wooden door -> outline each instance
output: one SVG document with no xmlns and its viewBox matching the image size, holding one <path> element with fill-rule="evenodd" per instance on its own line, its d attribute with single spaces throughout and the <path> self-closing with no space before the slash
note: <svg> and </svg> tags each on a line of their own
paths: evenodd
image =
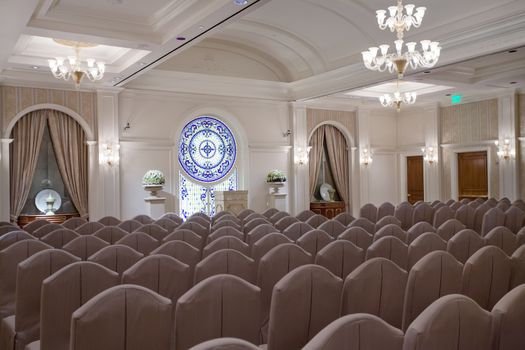
<svg viewBox="0 0 525 350">
<path fill-rule="evenodd" d="M 458 194 L 459 200 L 466 198 L 470 199 L 483 198 L 488 198 L 488 173 L 487 154 L 486 150 L 481 152 L 458 153 Z"/>
<path fill-rule="evenodd" d="M 424 201 L 424 184 L 423 161 L 423 156 L 412 156 L 407 158 L 407 199 L 412 205 L 418 201 Z"/>
</svg>

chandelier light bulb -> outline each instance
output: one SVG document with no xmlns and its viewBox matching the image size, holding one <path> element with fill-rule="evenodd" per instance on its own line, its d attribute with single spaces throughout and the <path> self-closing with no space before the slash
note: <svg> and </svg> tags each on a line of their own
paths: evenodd
<svg viewBox="0 0 525 350">
<path fill-rule="evenodd" d="M 390 107 L 394 106 L 398 112 L 401 110 L 401 105 L 403 104 L 410 105 L 415 103 L 417 98 L 417 92 L 409 92 L 401 93 L 397 91 L 392 94 L 385 94 L 379 97 L 380 102 L 383 107 Z"/>
<path fill-rule="evenodd" d="M 387 11 L 383 10 L 376 10 L 376 16 L 379 28 L 382 30 L 388 29 L 392 32 L 396 31 L 397 33 L 398 39 L 402 39 L 404 35 L 404 30 L 409 31 L 412 27 L 419 28 L 423 20 L 426 11 L 426 7 L 421 7 L 415 8 L 415 5 L 411 4 L 405 5 L 403 8 L 402 0 L 398 0 L 397 5 L 388 7 L 388 12 L 389 16 L 387 19 Z"/>
</svg>

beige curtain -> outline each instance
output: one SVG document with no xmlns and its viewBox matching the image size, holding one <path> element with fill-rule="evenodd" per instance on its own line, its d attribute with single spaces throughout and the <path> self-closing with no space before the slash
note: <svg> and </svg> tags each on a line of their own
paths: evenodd
<svg viewBox="0 0 525 350">
<path fill-rule="evenodd" d="M 320 168 L 323 151 L 323 146 L 325 135 L 324 128 L 325 130 L 325 125 L 322 125 L 315 130 L 311 137 L 310 141 L 309 146 L 312 147 L 309 154 L 309 170 L 310 192 L 310 198 L 313 198 L 317 183 L 317 179 L 319 175 Z"/>
<path fill-rule="evenodd" d="M 347 146 L 346 141 L 342 133 L 335 127 L 331 125 L 325 125 L 325 140 L 327 148 L 328 160 L 338 194 L 344 202 L 346 208 L 348 208 L 349 200 L 349 170 Z"/>
<path fill-rule="evenodd" d="M 37 163 L 45 125 L 47 110 L 39 110 L 30 113 L 21 118 L 15 125 L 10 136 L 13 140 L 10 150 L 10 215 L 12 222 L 17 220 L 26 202 L 31 186 Z"/>
<path fill-rule="evenodd" d="M 82 128 L 73 118 L 62 112 L 53 110 L 48 110 L 48 124 L 51 138 L 59 169 L 64 183 L 71 197 L 73 203 L 82 218 L 88 217 L 88 152 L 85 134 Z"/>
</svg>

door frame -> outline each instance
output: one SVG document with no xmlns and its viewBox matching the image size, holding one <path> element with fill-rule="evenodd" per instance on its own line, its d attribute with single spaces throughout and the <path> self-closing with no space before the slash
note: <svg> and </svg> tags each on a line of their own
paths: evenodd
<svg viewBox="0 0 525 350">
<path fill-rule="evenodd" d="M 408 193 L 407 174 L 407 157 L 416 156 L 424 156 L 419 148 L 418 150 L 411 150 L 400 152 L 399 157 L 399 162 L 400 176 L 399 181 L 400 187 L 400 191 L 399 195 L 400 203 L 408 200 L 407 191 Z M 423 170 L 424 192 L 424 197 L 426 194 L 427 178 L 426 173 L 425 164 L 423 164 Z"/>
<path fill-rule="evenodd" d="M 481 152 L 486 151 L 487 155 L 487 170 L 488 192 L 487 194 L 488 198 L 493 197 L 492 188 L 492 174 L 491 167 L 493 159 L 492 152 L 492 147 L 489 145 L 485 145 L 481 146 L 462 147 L 454 148 L 449 148 L 452 154 L 450 161 L 451 181 L 451 198 L 457 201 L 459 197 L 458 182 L 458 153 Z"/>
</svg>

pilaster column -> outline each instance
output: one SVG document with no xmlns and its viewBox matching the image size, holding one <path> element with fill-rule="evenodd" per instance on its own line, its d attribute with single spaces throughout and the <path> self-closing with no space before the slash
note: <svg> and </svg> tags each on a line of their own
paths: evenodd
<svg viewBox="0 0 525 350">
<path fill-rule="evenodd" d="M 440 144 L 440 132 L 439 107 L 436 103 L 432 105 L 424 108 L 425 113 L 422 113 L 426 116 L 425 125 L 425 148 L 432 147 L 433 151 L 436 156 L 436 161 L 430 162 L 424 160 L 424 201 L 431 202 L 440 199 L 441 193 L 441 179 L 440 174 L 442 155 Z"/>
<path fill-rule="evenodd" d="M 308 162 L 300 164 L 296 161 L 300 155 L 299 149 L 302 152 L 307 152 L 308 145 L 308 141 L 306 117 L 306 106 L 295 103 L 291 103 L 292 113 L 292 124 L 293 128 L 292 132 L 293 142 L 292 158 L 293 178 L 293 197 L 291 211 L 296 213 L 309 209 L 310 205 L 309 178 L 309 166 Z"/>
<path fill-rule="evenodd" d="M 500 142 L 506 139 L 510 140 L 510 148 L 517 153 L 515 157 L 511 157 L 507 159 L 501 159 L 499 162 L 499 198 L 507 197 L 512 201 L 519 199 L 519 167 L 518 163 L 519 155 L 519 149 L 517 140 L 518 132 L 516 100 L 515 92 L 498 98 L 498 135 Z"/>
<path fill-rule="evenodd" d="M 10 167 L 9 169 L 10 157 L 9 146 L 13 139 L 0 139 L 1 143 L 0 144 L 0 220 L 5 221 L 10 221 Z"/>
</svg>

